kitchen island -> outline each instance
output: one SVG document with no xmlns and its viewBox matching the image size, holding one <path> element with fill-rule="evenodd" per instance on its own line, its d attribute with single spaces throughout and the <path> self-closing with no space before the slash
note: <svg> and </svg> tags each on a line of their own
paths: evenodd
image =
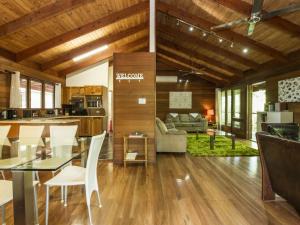
<svg viewBox="0 0 300 225">
<path fill-rule="evenodd" d="M 27 125 L 27 126 L 31 125 L 35 126 L 36 125 L 44 125 L 45 127 L 43 134 L 43 137 L 49 137 L 50 133 L 49 126 L 54 125 L 78 125 L 77 136 L 92 136 L 97 135 L 102 133 L 105 128 L 106 121 L 106 116 L 66 116 L 62 115 L 60 116 L 54 116 L 42 118 L 29 118 L 9 120 L 0 120 L 0 125 L 11 125 L 11 128 L 8 137 L 13 138 L 17 138 L 19 133 L 19 129 L 20 125 Z"/>
</svg>

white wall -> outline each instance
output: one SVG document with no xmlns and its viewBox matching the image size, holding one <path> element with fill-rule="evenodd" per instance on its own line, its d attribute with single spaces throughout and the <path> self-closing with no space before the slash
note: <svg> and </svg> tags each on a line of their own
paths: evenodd
<svg viewBox="0 0 300 225">
<path fill-rule="evenodd" d="M 75 87 L 89 85 L 99 85 L 103 86 L 108 87 L 108 69 L 109 65 L 108 61 L 103 63 L 102 63 L 88 68 L 82 71 L 73 74 L 67 75 L 66 82 L 66 86 L 69 87 Z"/>
</svg>

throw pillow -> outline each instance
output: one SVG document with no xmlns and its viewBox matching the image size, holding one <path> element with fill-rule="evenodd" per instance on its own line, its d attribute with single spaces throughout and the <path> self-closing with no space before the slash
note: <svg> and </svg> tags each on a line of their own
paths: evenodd
<svg viewBox="0 0 300 225">
<path fill-rule="evenodd" d="M 190 122 L 190 119 L 188 114 L 180 114 L 179 117 L 180 117 L 180 121 L 183 122 Z"/>
<path fill-rule="evenodd" d="M 168 130 L 165 124 L 160 120 L 156 120 L 157 125 L 161 132 L 161 133 L 165 134 Z"/>
</svg>

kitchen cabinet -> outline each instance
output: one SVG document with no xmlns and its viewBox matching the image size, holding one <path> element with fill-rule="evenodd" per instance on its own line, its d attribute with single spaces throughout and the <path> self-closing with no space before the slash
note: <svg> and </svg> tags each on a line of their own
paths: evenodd
<svg viewBox="0 0 300 225">
<path fill-rule="evenodd" d="M 83 87 L 70 87 L 71 97 L 84 96 L 85 94 L 85 88 Z"/>
<path fill-rule="evenodd" d="M 102 88 L 103 90 L 102 86 L 85 86 L 84 89 L 85 95 L 102 95 L 103 92 Z"/>
<path fill-rule="evenodd" d="M 92 136 L 101 134 L 103 131 L 103 118 L 98 117 L 94 117 L 93 120 L 91 130 Z"/>
<path fill-rule="evenodd" d="M 78 130 L 79 136 L 93 136 L 101 134 L 103 131 L 103 117 L 79 117 L 81 116 L 77 117 L 72 116 L 72 119 L 75 119 L 80 121 L 78 126 Z"/>
</svg>

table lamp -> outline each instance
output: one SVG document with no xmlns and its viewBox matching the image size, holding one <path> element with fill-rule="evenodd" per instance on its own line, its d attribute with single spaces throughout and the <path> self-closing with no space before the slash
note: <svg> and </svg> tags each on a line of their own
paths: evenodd
<svg viewBox="0 0 300 225">
<path fill-rule="evenodd" d="M 212 116 L 214 116 L 214 109 L 210 109 L 208 110 L 207 111 L 207 115 L 209 118 L 209 122 L 212 122 Z"/>
</svg>

